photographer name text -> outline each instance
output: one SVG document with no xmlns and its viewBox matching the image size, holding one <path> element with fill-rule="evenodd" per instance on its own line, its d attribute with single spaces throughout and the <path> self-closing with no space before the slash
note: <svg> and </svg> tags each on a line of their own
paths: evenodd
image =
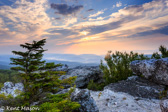
<svg viewBox="0 0 168 112">
<path fill-rule="evenodd" d="M 11 111 L 15 111 L 19 110 L 17 111 L 21 110 L 26 111 L 39 110 L 39 107 L 30 107 L 20 106 L 16 107 L 6 106 L 2 106 L 1 105 L 0 110 Z"/>
</svg>

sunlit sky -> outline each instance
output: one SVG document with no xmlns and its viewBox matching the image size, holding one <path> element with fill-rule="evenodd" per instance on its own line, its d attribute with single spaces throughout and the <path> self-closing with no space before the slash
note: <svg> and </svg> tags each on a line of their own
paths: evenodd
<svg viewBox="0 0 168 112">
<path fill-rule="evenodd" d="M 48 49 L 47 53 L 75 54 L 94 54 L 101 55 L 106 54 L 108 50 L 117 51 L 115 50 L 124 51 L 134 51 L 149 54 L 157 50 L 160 45 L 164 45 L 168 47 L 168 0 L 0 0 L 0 54 L 9 54 L 13 50 L 20 50 L 19 44 L 27 42 L 31 42 L 34 40 L 39 40 L 44 38 L 48 39 L 45 48 Z"/>
</svg>

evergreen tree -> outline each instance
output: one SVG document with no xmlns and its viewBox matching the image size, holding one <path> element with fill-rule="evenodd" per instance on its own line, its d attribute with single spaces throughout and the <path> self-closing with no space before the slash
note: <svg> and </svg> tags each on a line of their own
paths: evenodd
<svg viewBox="0 0 168 112">
<path fill-rule="evenodd" d="M 46 102 L 50 103 L 50 98 L 49 100 L 47 96 L 50 95 L 51 97 L 51 93 L 55 93 L 64 88 L 63 85 L 67 84 L 72 85 L 74 82 L 76 78 L 77 77 L 71 77 L 68 79 L 63 80 L 59 80 L 59 78 L 60 76 L 65 74 L 65 72 L 61 71 L 53 71 L 52 69 L 57 67 L 62 65 L 60 64 L 55 65 L 54 63 L 45 63 L 42 59 L 44 50 L 43 47 L 45 45 L 46 41 L 46 39 L 42 39 L 44 40 L 37 41 L 33 41 L 33 43 L 27 43 L 19 45 L 27 50 L 25 52 L 19 51 L 11 51 L 16 55 L 18 55 L 19 56 L 15 58 L 11 58 L 12 63 L 10 64 L 17 65 L 16 67 L 12 67 L 11 69 L 14 70 L 19 71 L 22 79 L 22 82 L 24 86 L 24 90 L 22 94 L 20 96 L 22 100 L 21 99 L 22 106 L 28 106 L 30 107 L 34 102 L 38 102 L 38 105 L 45 104 L 46 104 Z M 73 102 L 73 104 L 77 104 L 73 107 L 78 108 L 80 105 L 75 102 Z M 60 100 L 61 101 L 67 100 L 69 98 Z M 71 103 L 70 98 L 68 101 L 70 105 Z M 52 110 L 54 108 L 53 106 Z M 60 109 L 55 109 L 58 110 Z"/>
</svg>

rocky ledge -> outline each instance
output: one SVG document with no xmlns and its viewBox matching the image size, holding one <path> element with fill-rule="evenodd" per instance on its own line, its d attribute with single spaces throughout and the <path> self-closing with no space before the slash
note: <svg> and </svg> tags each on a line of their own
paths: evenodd
<svg viewBox="0 0 168 112">
<path fill-rule="evenodd" d="M 152 83 L 145 84 L 146 79 L 141 79 L 141 78 L 137 76 L 132 76 L 134 77 L 130 77 L 126 80 L 111 84 L 105 87 L 103 91 L 93 91 L 86 89 L 82 89 L 76 88 L 74 92 L 72 93 L 71 97 L 72 101 L 75 101 L 81 104 L 81 106 L 79 110 L 81 112 L 166 112 L 168 101 L 166 100 L 161 101 L 163 100 L 158 99 L 160 90 L 164 89 L 164 86 L 158 86 Z M 69 89 L 65 89 L 56 94 L 61 94 L 67 92 L 68 90 Z M 10 94 L 15 95 L 14 92 L 7 91 L 5 90 L 2 91 L 6 91 L 6 94 Z M 10 86 L 6 86 L 7 90 L 12 87 Z M 14 87 L 18 88 L 17 85 L 15 83 L 16 87 L 15 85 Z M 12 84 L 10 83 L 5 83 L 10 85 Z M 133 82 L 132 86 L 131 82 Z"/>
<path fill-rule="evenodd" d="M 99 112 L 161 112 L 160 105 L 160 100 L 154 99 L 150 99 L 135 97 L 123 92 L 115 92 L 111 90 L 107 89 L 105 89 L 105 90 L 97 92 L 93 91 L 89 92 L 91 93 L 91 97 L 94 99 L 99 110 Z"/>
<path fill-rule="evenodd" d="M 59 78 L 61 79 L 65 79 L 70 77 L 77 76 L 77 78 L 75 82 L 76 86 L 76 87 L 81 88 L 85 88 L 88 84 L 90 81 L 91 80 L 96 81 L 94 82 L 99 81 L 99 83 L 102 79 L 102 75 L 103 75 L 100 69 L 99 70 L 99 66 L 89 66 L 91 67 L 87 66 L 80 66 L 73 68 L 66 70 L 68 69 L 65 69 L 67 73 L 65 74 L 67 75 L 63 75 Z"/>
<path fill-rule="evenodd" d="M 168 85 L 168 58 L 163 58 L 161 59 L 154 59 L 146 60 L 138 61 L 140 60 L 133 61 L 130 65 L 131 68 L 136 75 L 142 75 L 147 79 L 154 82 L 159 84 Z"/>
<path fill-rule="evenodd" d="M 145 98 L 152 99 L 159 99 L 159 97 L 161 94 L 159 93 L 165 89 L 165 86 L 163 85 L 159 85 L 155 83 L 149 81 L 143 78 L 136 76 L 131 76 L 133 77 L 128 77 L 128 79 L 126 80 L 120 81 L 117 83 L 112 83 L 105 87 L 104 88 L 104 89 L 108 89 L 115 92 L 122 92 L 127 93 L 135 97 Z"/>
</svg>

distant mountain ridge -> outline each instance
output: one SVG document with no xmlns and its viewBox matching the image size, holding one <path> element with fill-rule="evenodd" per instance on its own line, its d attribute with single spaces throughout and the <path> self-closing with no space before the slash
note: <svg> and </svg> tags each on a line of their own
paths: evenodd
<svg viewBox="0 0 168 112">
<path fill-rule="evenodd" d="M 56 64 L 60 63 L 63 64 L 67 64 L 71 69 L 71 67 L 82 66 L 96 66 L 100 64 L 100 60 L 103 60 L 104 58 L 104 56 L 92 54 L 83 54 L 79 55 L 71 54 L 57 54 L 48 53 L 44 54 L 44 55 L 43 59 L 47 61 L 45 62 L 55 62 Z M 10 58 L 13 57 L 17 57 L 14 55 L 0 55 L 0 69 L 11 69 L 9 68 L 13 65 L 8 64 L 10 63 Z M 149 55 L 147 55 L 145 56 L 151 57 L 150 53 Z"/>
<path fill-rule="evenodd" d="M 67 61 L 72 62 L 88 63 L 100 63 L 100 60 L 103 59 L 104 56 L 92 54 L 83 54 L 79 55 L 71 54 L 53 54 L 49 53 L 44 55 L 44 59 L 51 60 Z"/>
<path fill-rule="evenodd" d="M 80 55 L 68 54 L 44 54 L 44 58 L 43 59 L 47 61 L 45 62 L 55 62 L 56 64 L 60 63 L 63 64 L 67 64 L 70 68 L 78 66 L 95 66 L 99 65 L 101 59 L 103 59 L 103 56 L 100 56 L 92 54 L 84 54 Z M 11 69 L 9 68 L 13 66 L 11 65 L 10 64 L 10 59 L 11 57 L 15 57 L 15 55 L 0 55 L 0 69 Z"/>
</svg>

